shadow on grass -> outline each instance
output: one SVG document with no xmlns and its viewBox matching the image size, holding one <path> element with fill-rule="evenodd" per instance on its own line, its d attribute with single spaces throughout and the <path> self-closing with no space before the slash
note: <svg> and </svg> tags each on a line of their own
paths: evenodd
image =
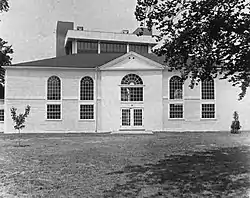
<svg viewBox="0 0 250 198">
<path fill-rule="evenodd" d="M 19 145 L 13 145 L 13 147 L 30 147 L 30 145 L 26 145 L 23 144 Z"/>
<path fill-rule="evenodd" d="M 204 152 L 193 152 L 186 155 L 172 155 L 168 156 L 154 164 L 148 164 L 131 166 L 127 166 L 122 170 L 109 173 L 107 175 L 126 174 L 126 182 L 119 184 L 115 184 L 112 189 L 106 190 L 104 193 L 104 197 L 183 197 L 216 197 L 231 196 L 233 197 L 245 194 L 250 185 L 249 174 L 249 164 L 250 156 L 249 147 L 234 147 L 230 148 L 221 148 L 217 150 L 211 150 Z"/>
</svg>

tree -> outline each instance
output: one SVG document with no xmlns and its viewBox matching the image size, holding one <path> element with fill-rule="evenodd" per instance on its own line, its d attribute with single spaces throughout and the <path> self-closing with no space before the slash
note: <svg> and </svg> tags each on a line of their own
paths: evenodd
<svg viewBox="0 0 250 198">
<path fill-rule="evenodd" d="M 0 39 L 0 83 L 3 84 L 4 82 L 4 76 L 5 70 L 1 67 L 3 66 L 10 65 L 11 63 L 12 58 L 10 56 L 13 52 L 12 46 L 7 44 L 9 43 L 5 41 L 1 38 Z M 8 0 L 0 0 L 0 13 L 5 12 L 6 12 L 10 9 L 9 8 Z"/>
<path fill-rule="evenodd" d="M 163 55 L 171 71 L 175 70 L 180 71 L 183 81 L 190 77 L 191 81 L 190 88 L 194 87 L 201 80 L 205 80 L 211 78 L 227 79 L 234 86 L 238 85 L 242 92 L 239 95 L 239 101 L 245 96 L 247 89 L 250 85 L 250 5 L 249 0 L 137 0 L 135 15 L 137 20 L 141 22 L 141 27 L 147 27 L 150 31 L 153 27 L 159 33 L 155 35 L 156 41 L 162 44 L 159 48 L 153 51 L 158 55 Z"/>
<path fill-rule="evenodd" d="M 13 107 L 10 109 L 11 113 L 12 120 L 14 121 L 14 129 L 17 130 L 18 130 L 19 134 L 19 147 L 20 145 L 21 134 L 20 132 L 25 126 L 24 124 L 26 120 L 25 120 L 29 114 L 30 112 L 30 107 L 28 104 L 26 108 L 25 107 L 25 112 L 24 114 L 20 113 L 21 114 L 17 115 L 17 109 Z"/>
</svg>

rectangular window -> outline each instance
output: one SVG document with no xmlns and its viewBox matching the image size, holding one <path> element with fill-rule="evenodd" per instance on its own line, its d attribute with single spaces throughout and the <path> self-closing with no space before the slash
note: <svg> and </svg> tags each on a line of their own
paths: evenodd
<svg viewBox="0 0 250 198">
<path fill-rule="evenodd" d="M 0 109 L 0 121 L 4 121 L 4 109 Z"/>
<path fill-rule="evenodd" d="M 148 45 L 144 44 L 129 44 L 129 51 L 133 51 L 137 53 L 148 53 Z"/>
<path fill-rule="evenodd" d="M 131 119 L 130 121 L 131 118 L 130 109 L 122 109 L 122 126 L 130 126 L 131 124 Z"/>
<path fill-rule="evenodd" d="M 87 104 L 89 105 L 80 105 L 80 119 L 88 120 L 90 119 L 94 119 L 94 105 L 90 104 L 92 105 Z"/>
<path fill-rule="evenodd" d="M 206 81 L 202 81 L 201 90 L 202 96 L 202 100 L 211 100 L 215 99 L 215 94 L 214 81 L 212 80 L 207 81 L 206 79 Z"/>
<path fill-rule="evenodd" d="M 134 109 L 134 126 L 142 126 L 142 109 Z"/>
<path fill-rule="evenodd" d="M 175 103 L 177 104 L 170 104 L 170 108 L 169 117 L 172 118 L 183 118 L 183 104 L 179 103 Z"/>
<path fill-rule="evenodd" d="M 202 118 L 215 118 L 215 104 L 202 104 Z"/>
<path fill-rule="evenodd" d="M 121 101 L 143 101 L 143 87 L 122 87 L 121 90 Z"/>
<path fill-rule="evenodd" d="M 78 41 L 77 44 L 77 53 L 98 53 L 98 43 L 96 42 L 92 42 Z"/>
<path fill-rule="evenodd" d="M 58 119 L 61 119 L 61 105 L 59 104 L 47 104 L 47 119 L 54 119 L 52 120 L 56 119 L 54 120 Z"/>
<path fill-rule="evenodd" d="M 102 43 L 101 41 L 100 45 L 100 49 L 101 53 L 123 53 L 127 52 L 127 46 L 126 44 L 118 43 Z"/>
</svg>

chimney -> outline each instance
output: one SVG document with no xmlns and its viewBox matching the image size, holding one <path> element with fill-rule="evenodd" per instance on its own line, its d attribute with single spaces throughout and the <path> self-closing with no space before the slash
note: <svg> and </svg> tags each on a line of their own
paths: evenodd
<svg viewBox="0 0 250 198">
<path fill-rule="evenodd" d="M 62 56 L 66 55 L 66 51 L 64 46 L 66 35 L 68 30 L 73 30 L 74 26 L 74 24 L 73 22 L 69 22 L 57 21 L 56 34 L 56 57 L 61 56 Z"/>
</svg>

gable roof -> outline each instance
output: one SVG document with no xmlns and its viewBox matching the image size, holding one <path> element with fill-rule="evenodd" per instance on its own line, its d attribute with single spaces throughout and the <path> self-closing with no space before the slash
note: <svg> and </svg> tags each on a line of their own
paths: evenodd
<svg viewBox="0 0 250 198">
<path fill-rule="evenodd" d="M 15 66 L 16 67 L 23 67 L 23 66 L 27 67 L 31 66 L 32 67 L 60 67 L 71 68 L 69 67 L 76 68 L 88 68 L 93 69 L 95 68 L 103 65 L 126 54 L 127 53 L 101 53 L 99 54 L 75 54 L 58 57 L 51 58 L 34 61 L 19 63 L 8 66 L 7 67 Z M 147 58 L 160 64 L 165 65 L 164 60 L 164 56 L 160 57 L 154 54 L 139 54 Z M 130 53 L 136 53 L 134 52 L 127 52 Z"/>
</svg>

